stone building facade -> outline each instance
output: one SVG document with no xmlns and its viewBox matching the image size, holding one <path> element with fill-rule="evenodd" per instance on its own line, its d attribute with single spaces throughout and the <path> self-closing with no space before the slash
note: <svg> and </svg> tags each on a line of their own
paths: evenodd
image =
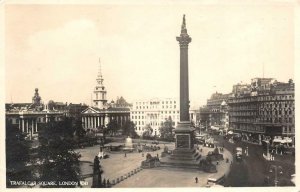
<svg viewBox="0 0 300 192">
<path fill-rule="evenodd" d="M 207 104 L 204 106 L 200 108 L 200 120 L 202 127 L 206 128 L 207 129 L 209 128 L 219 130 L 223 132 L 227 132 L 229 128 L 229 113 L 228 106 L 227 102 L 231 94 L 225 94 L 219 93 L 215 92 L 217 93 L 212 94 L 210 98 L 210 99 L 207 100 Z"/>
<path fill-rule="evenodd" d="M 234 132 L 241 133 L 243 138 L 243 139 L 258 143 L 259 143 L 263 140 L 271 138 L 278 138 L 285 139 L 289 141 L 294 140 L 295 132 L 295 115 L 294 84 L 292 80 L 287 83 L 277 82 L 276 80 L 269 78 L 253 78 L 251 84 L 246 91 L 241 92 L 237 91 L 228 101 L 229 109 L 229 126 L 233 128 Z"/>
<path fill-rule="evenodd" d="M 93 92 L 94 93 L 93 100 L 93 105 L 86 108 L 81 112 L 81 118 L 82 124 L 84 129 L 88 130 L 92 130 L 96 131 L 107 126 L 110 121 L 115 120 L 121 125 L 125 122 L 130 120 L 130 104 L 126 102 L 126 101 L 123 97 L 117 98 L 116 102 L 112 101 L 107 103 L 107 91 L 103 83 L 104 79 L 101 72 L 101 68 L 100 67 L 96 80 L 97 84 L 96 85 Z"/>
<path fill-rule="evenodd" d="M 45 105 L 42 101 L 41 97 L 39 95 L 38 90 L 36 87 L 34 95 L 32 99 L 32 103 L 7 103 L 5 106 L 6 119 L 12 126 L 16 127 L 24 133 L 27 133 L 28 138 L 31 139 L 37 136 L 40 129 L 48 122 L 53 120 L 56 121 L 60 121 L 63 117 L 65 115 L 65 111 L 60 104 L 56 103 L 52 101 L 50 104 L 51 107 L 49 107 L 49 103 Z M 58 109 L 56 109 L 56 106 L 59 106 Z M 62 106 L 66 107 L 65 105 Z"/>
<path fill-rule="evenodd" d="M 172 98 L 164 98 L 162 99 L 156 98 L 149 100 L 142 100 L 133 102 L 133 104 L 130 110 L 130 116 L 131 120 L 135 123 L 136 127 L 136 132 L 141 136 L 145 130 L 144 129 L 148 124 L 153 130 L 152 135 L 160 135 L 159 130 L 161 126 L 165 121 L 167 119 L 171 118 L 173 122 L 173 126 L 176 127 L 180 119 L 179 106 L 179 100 Z M 198 125 L 199 121 L 199 109 L 189 109 L 189 116 L 190 120 L 194 125 Z"/>
</svg>

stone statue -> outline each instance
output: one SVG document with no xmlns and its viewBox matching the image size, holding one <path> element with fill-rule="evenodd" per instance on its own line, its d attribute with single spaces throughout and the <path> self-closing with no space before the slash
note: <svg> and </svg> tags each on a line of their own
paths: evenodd
<svg viewBox="0 0 300 192">
<path fill-rule="evenodd" d="M 184 14 L 183 16 L 183 20 L 181 28 L 181 31 L 187 33 L 186 25 L 185 16 Z"/>
<path fill-rule="evenodd" d="M 38 88 L 36 88 L 35 91 L 35 93 L 32 99 L 32 103 L 36 105 L 40 105 L 41 97 L 40 97 L 38 92 Z"/>
<path fill-rule="evenodd" d="M 100 162 L 98 156 L 95 156 L 94 161 L 94 171 L 99 171 L 100 165 L 99 167 Z"/>
</svg>

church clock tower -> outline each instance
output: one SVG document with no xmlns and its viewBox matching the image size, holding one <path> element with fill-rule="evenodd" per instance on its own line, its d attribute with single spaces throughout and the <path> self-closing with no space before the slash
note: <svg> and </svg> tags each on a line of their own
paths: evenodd
<svg viewBox="0 0 300 192">
<path fill-rule="evenodd" d="M 103 79 L 101 71 L 101 65 L 100 60 L 99 58 L 100 67 L 99 65 L 99 70 L 96 81 L 97 81 L 97 84 L 94 89 L 94 98 L 93 103 L 94 107 L 101 109 L 105 108 L 107 101 L 106 96 L 107 92 L 104 85 L 103 84 L 104 79 Z"/>
</svg>

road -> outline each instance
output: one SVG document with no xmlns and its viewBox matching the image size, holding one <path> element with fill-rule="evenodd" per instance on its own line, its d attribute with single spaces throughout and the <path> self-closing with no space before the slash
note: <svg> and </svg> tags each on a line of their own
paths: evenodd
<svg viewBox="0 0 300 192">
<path fill-rule="evenodd" d="M 248 186 L 254 186 L 258 187 L 263 186 L 274 186 L 274 173 L 269 173 L 270 165 L 278 165 L 282 166 L 283 170 L 283 175 L 278 175 L 279 181 L 279 186 L 294 186 L 290 181 L 290 175 L 295 174 L 295 164 L 294 166 L 295 158 L 290 155 L 279 156 L 281 155 L 274 156 L 276 161 L 270 162 L 265 160 L 262 155 L 263 151 L 263 147 L 258 145 L 245 143 L 240 141 L 233 144 L 223 139 L 223 136 L 213 136 L 217 141 L 219 146 L 225 145 L 223 146 L 234 154 L 234 149 L 237 147 L 242 147 L 243 149 L 243 158 L 242 162 L 238 162 L 234 159 L 232 166 L 231 171 L 225 183 L 225 186 L 239 187 Z M 244 153 L 245 147 L 248 147 L 249 153 L 249 157 Z M 269 182 L 267 182 L 266 177 L 270 177 Z"/>
</svg>

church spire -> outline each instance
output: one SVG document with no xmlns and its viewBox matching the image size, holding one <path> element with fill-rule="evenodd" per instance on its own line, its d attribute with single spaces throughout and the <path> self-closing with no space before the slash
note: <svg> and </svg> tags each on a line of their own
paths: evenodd
<svg viewBox="0 0 300 192">
<path fill-rule="evenodd" d="M 102 76 L 101 65 L 101 61 L 99 57 L 99 69 L 97 77 L 96 81 L 97 79 L 98 84 L 102 85 L 103 84 L 103 80 L 104 80 Z"/>
<path fill-rule="evenodd" d="M 102 78 L 101 65 L 101 61 L 99 56 L 99 65 L 98 78 Z"/>
<path fill-rule="evenodd" d="M 97 84 L 94 89 L 94 96 L 93 103 L 94 101 L 94 106 L 100 108 L 98 109 L 102 109 L 105 108 L 107 101 L 106 96 L 107 92 L 104 85 L 103 84 L 104 79 L 103 78 L 101 69 L 101 65 L 100 58 L 99 59 L 99 69 L 96 81 L 97 81 Z"/>
</svg>

